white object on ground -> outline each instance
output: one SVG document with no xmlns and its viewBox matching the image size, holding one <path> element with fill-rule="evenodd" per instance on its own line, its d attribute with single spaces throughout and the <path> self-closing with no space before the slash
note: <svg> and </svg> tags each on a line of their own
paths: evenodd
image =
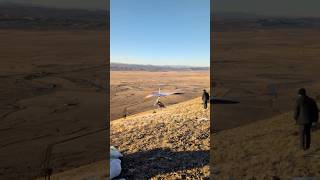
<svg viewBox="0 0 320 180">
<path fill-rule="evenodd" d="M 121 173 L 121 160 L 119 159 L 110 159 L 110 178 L 112 179 L 120 175 Z"/>
<path fill-rule="evenodd" d="M 206 118 L 202 118 L 198 119 L 198 121 L 208 121 L 210 119 Z"/>
<path fill-rule="evenodd" d="M 114 146 L 111 146 L 110 149 L 110 159 L 118 159 L 119 158 L 124 156 L 119 152 L 121 151 L 117 150 Z"/>
<path fill-rule="evenodd" d="M 120 175 L 121 173 L 121 160 L 119 158 L 124 156 L 113 146 L 111 146 L 110 149 L 110 179 L 112 179 Z"/>
</svg>

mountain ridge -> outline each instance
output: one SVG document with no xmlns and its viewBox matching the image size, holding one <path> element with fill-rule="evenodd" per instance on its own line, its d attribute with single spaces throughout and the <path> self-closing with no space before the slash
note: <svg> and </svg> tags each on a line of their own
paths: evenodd
<svg viewBox="0 0 320 180">
<path fill-rule="evenodd" d="M 188 66 L 184 66 L 166 65 L 151 65 L 135 64 L 117 63 L 111 63 L 110 66 L 110 70 L 113 71 L 190 71 L 205 70 L 209 70 L 209 67 L 202 67 Z"/>
</svg>

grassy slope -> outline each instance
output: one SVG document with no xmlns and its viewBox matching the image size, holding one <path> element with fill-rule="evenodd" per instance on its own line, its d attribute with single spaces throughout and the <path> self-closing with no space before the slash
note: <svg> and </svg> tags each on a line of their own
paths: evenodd
<svg viewBox="0 0 320 180">
<path fill-rule="evenodd" d="M 170 106 L 162 110 L 156 112 L 150 111 L 135 115 L 126 119 L 119 119 L 111 122 L 111 144 L 119 148 L 124 155 L 123 161 L 123 172 L 121 176 L 128 179 L 163 178 L 167 179 L 188 177 L 196 179 L 209 176 L 209 143 L 210 139 L 209 126 L 209 110 L 203 110 L 200 97 L 192 100 Z"/>
<path fill-rule="evenodd" d="M 156 113 L 149 111 L 135 115 L 126 119 L 119 119 L 111 122 L 111 142 L 121 150 L 124 155 L 123 162 L 123 172 L 122 176 L 129 179 L 136 178 L 140 179 L 149 178 L 163 178 L 170 179 L 187 177 L 195 179 L 205 178 L 209 176 L 209 167 L 208 163 L 209 153 L 209 122 L 207 119 L 209 115 L 209 111 L 202 110 L 199 98 L 186 102 L 174 105 Z M 287 113 L 276 117 L 218 133 L 213 135 L 212 156 L 212 174 L 215 179 L 271 179 L 276 176 L 282 179 L 289 179 L 295 176 L 315 176 L 320 177 L 320 129 L 315 129 L 312 134 L 312 145 L 310 150 L 306 151 L 300 151 L 299 146 L 297 127 L 292 119 L 292 113 Z M 105 176 L 105 171 L 100 167 L 105 167 L 106 162 L 100 162 L 56 175 L 53 179 L 60 179 L 64 177 L 69 177 L 75 174 L 79 177 L 92 177 L 92 172 L 94 169 L 101 179 Z"/>
<path fill-rule="evenodd" d="M 209 143 L 210 139 L 209 130 L 209 110 L 203 110 L 200 97 L 192 100 L 170 106 L 155 113 L 149 111 L 131 116 L 126 119 L 119 119 L 111 122 L 111 145 L 116 146 L 124 155 L 122 162 L 123 171 L 121 176 L 130 179 L 143 179 L 150 178 L 156 179 L 158 178 L 171 179 L 187 177 L 195 179 L 199 179 L 209 177 Z M 106 179 L 106 161 L 102 161 L 74 169 L 63 173 L 56 174 L 51 178 L 57 180 L 66 178 L 71 179 Z"/>
</svg>

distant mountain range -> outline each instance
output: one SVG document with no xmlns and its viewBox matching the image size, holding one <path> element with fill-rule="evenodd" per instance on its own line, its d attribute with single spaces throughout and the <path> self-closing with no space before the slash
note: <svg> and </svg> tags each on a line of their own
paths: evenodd
<svg viewBox="0 0 320 180">
<path fill-rule="evenodd" d="M 8 3 L 0 3 L 0 28 L 21 28 L 44 29 L 52 29 L 50 30 L 59 29 L 104 29 L 109 28 L 109 15 L 108 11 L 104 10 L 93 10 L 71 9 L 67 9 L 55 8 L 40 6 L 22 4 Z"/>
<path fill-rule="evenodd" d="M 214 19 L 253 19 L 266 17 L 268 16 L 262 15 L 249 13 L 243 12 L 215 12 L 211 13 L 211 20 Z"/>
<path fill-rule="evenodd" d="M 110 66 L 110 70 L 113 71 L 196 71 L 205 70 L 209 70 L 209 67 L 202 67 L 184 66 L 165 66 L 147 65 L 132 64 L 116 63 L 111 63 Z"/>
<path fill-rule="evenodd" d="M 236 31 L 252 29 L 288 28 L 320 28 L 320 17 L 284 17 L 270 16 L 253 14 L 245 13 L 237 13 L 222 12 L 218 13 L 211 13 L 211 31 Z"/>
</svg>

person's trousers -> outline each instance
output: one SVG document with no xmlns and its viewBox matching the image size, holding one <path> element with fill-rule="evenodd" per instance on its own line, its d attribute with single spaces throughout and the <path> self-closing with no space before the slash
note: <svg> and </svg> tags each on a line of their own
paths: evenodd
<svg viewBox="0 0 320 180">
<path fill-rule="evenodd" d="M 204 108 L 205 109 L 207 109 L 207 101 L 205 101 L 203 102 Z"/>
<path fill-rule="evenodd" d="M 306 124 L 304 125 L 300 125 L 299 129 L 300 139 L 300 147 L 305 150 L 305 149 L 309 149 L 310 148 L 311 140 L 311 124 Z"/>
</svg>

